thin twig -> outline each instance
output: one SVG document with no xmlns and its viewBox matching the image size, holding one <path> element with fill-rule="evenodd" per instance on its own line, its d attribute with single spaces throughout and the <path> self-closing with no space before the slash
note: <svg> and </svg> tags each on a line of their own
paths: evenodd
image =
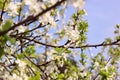
<svg viewBox="0 0 120 80">
<path fill-rule="evenodd" d="M 3 4 L 2 10 L 1 14 L 0 21 L 2 21 L 2 19 L 4 12 L 5 5 L 7 1 L 8 0 L 5 0 Z"/>
</svg>

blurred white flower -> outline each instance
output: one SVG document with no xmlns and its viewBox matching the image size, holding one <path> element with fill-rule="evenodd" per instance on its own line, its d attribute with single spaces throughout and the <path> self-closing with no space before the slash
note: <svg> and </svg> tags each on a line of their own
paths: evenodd
<svg viewBox="0 0 120 80">
<path fill-rule="evenodd" d="M 19 25 L 21 26 L 17 27 L 17 29 L 19 33 L 24 32 L 26 32 L 24 31 L 28 28 L 25 26 Z"/>
<path fill-rule="evenodd" d="M 20 68 L 25 69 L 26 65 L 26 63 L 21 60 L 17 59 L 16 62 Z"/>
<path fill-rule="evenodd" d="M 79 74 L 83 77 L 87 76 L 87 74 L 85 71 Z"/>
<path fill-rule="evenodd" d="M 20 8 L 21 3 L 19 2 L 10 2 L 8 5 L 7 9 L 8 11 L 8 15 L 13 16 L 15 16 L 19 14 L 18 11 L 19 6 Z"/>
<path fill-rule="evenodd" d="M 15 75 L 17 74 L 12 74 L 13 76 L 12 75 L 13 79 L 11 80 L 17 80 L 15 79 L 19 80 L 22 80 L 22 77 Z"/>
<path fill-rule="evenodd" d="M 50 65 L 46 67 L 45 73 L 48 75 L 54 72 L 55 70 L 58 74 L 58 68 L 55 64 L 54 62 L 50 62 L 52 63 Z"/>
<path fill-rule="evenodd" d="M 94 66 L 97 67 L 99 66 L 99 63 L 97 62 L 95 62 Z"/>
<path fill-rule="evenodd" d="M 23 1 L 25 4 L 26 5 L 31 5 L 37 0 L 23 0 Z"/>
<path fill-rule="evenodd" d="M 45 57 L 46 59 L 45 55 L 41 54 L 38 55 L 37 64 L 41 65 L 40 64 L 46 63 L 45 62 Z"/>
<path fill-rule="evenodd" d="M 73 77 L 70 76 L 66 79 L 69 80 L 73 80 Z"/>
<path fill-rule="evenodd" d="M 68 3 L 72 5 L 76 8 L 82 9 L 85 4 L 84 0 L 68 0 Z"/>
<path fill-rule="evenodd" d="M 50 27 L 56 27 L 57 26 L 57 22 L 55 22 L 55 20 L 53 16 L 51 16 L 51 14 L 47 12 L 47 13 L 40 17 L 39 18 L 39 22 L 41 22 L 45 24 L 48 24 L 49 21 Z"/>
<path fill-rule="evenodd" d="M 47 55 L 48 61 L 49 61 L 54 59 L 53 54 L 57 52 L 53 49 L 52 49 L 48 51 L 47 50 Z"/>
<path fill-rule="evenodd" d="M 65 29 L 65 37 L 69 37 L 67 38 L 73 42 L 75 42 L 79 37 L 79 31 L 77 30 L 73 30 L 72 27 L 68 26 L 67 26 L 63 29 Z"/>
<path fill-rule="evenodd" d="M 29 11 L 30 16 L 31 15 L 35 15 L 37 14 L 41 11 L 41 7 L 40 9 L 41 5 L 42 5 L 44 4 L 40 4 L 41 3 L 36 0 L 24 0 L 23 2 L 26 4 L 24 5 L 28 5 Z"/>
</svg>

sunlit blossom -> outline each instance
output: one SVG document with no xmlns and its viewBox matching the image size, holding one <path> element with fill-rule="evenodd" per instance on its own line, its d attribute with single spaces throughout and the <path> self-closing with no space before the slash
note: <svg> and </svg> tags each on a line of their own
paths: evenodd
<svg viewBox="0 0 120 80">
<path fill-rule="evenodd" d="M 21 60 L 17 59 L 19 60 L 16 60 L 16 62 L 20 68 L 24 69 L 26 67 L 26 63 Z"/>
<path fill-rule="evenodd" d="M 8 8 L 7 9 L 10 16 L 15 16 L 19 14 L 18 11 L 18 9 L 21 4 L 22 3 L 16 2 L 11 2 L 8 4 Z"/>
<path fill-rule="evenodd" d="M 82 9 L 85 3 L 84 0 L 68 0 L 70 4 L 71 4 L 76 8 Z"/>
</svg>

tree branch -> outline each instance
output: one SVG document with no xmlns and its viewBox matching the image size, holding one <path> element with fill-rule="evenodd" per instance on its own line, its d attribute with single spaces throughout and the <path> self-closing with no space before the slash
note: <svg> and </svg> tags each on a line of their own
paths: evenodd
<svg viewBox="0 0 120 80">
<path fill-rule="evenodd" d="M 5 0 L 3 4 L 1 15 L 0 17 L 0 21 L 4 20 L 2 19 L 4 12 L 5 5 L 7 1 L 8 0 Z"/>
<path fill-rule="evenodd" d="M 93 47 L 97 48 L 95 47 L 105 46 L 118 45 L 120 45 L 119 41 L 120 43 L 120 39 L 117 40 L 110 43 L 103 43 L 105 42 L 98 44 L 94 44 L 88 45 L 90 44 L 79 46 L 70 46 L 67 48 L 82 48 L 89 47 Z M 27 37 L 19 36 L 13 35 L 9 35 L 12 37 L 19 39 L 20 38 L 21 40 L 21 38 L 26 40 L 33 41 L 34 42 L 42 45 L 45 46 L 56 48 L 58 47 L 59 48 L 65 48 L 65 45 L 57 46 L 49 44 L 44 43 L 39 41 L 39 40 L 32 39 Z"/>
</svg>

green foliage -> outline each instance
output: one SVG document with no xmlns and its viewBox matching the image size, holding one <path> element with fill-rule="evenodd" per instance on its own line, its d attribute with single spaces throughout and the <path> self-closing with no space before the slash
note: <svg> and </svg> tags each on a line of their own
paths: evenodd
<svg viewBox="0 0 120 80">
<path fill-rule="evenodd" d="M 35 75 L 37 76 L 31 77 L 30 76 L 28 80 L 39 80 L 40 78 L 40 74 L 38 73 Z"/>
<path fill-rule="evenodd" d="M 86 63 L 87 56 L 83 53 L 82 52 L 80 57 L 82 58 L 78 61 L 83 65 L 87 64 Z"/>
<path fill-rule="evenodd" d="M 57 80 L 63 80 L 65 78 L 65 74 L 58 74 Z"/>
<path fill-rule="evenodd" d="M 0 44 L 1 46 L 5 45 L 6 41 L 7 43 L 6 35 L 2 35 L 4 36 L 0 36 Z"/>
<path fill-rule="evenodd" d="M 64 48 L 55 48 L 55 51 L 59 54 L 60 54 L 64 52 L 69 54 L 70 52 L 71 54 L 71 50 Z"/>
<path fill-rule="evenodd" d="M 16 39 L 11 37 L 8 35 L 5 36 L 5 37 L 7 40 L 8 41 L 12 44 L 15 44 L 16 43 Z"/>
<path fill-rule="evenodd" d="M 17 57 L 18 59 L 22 59 L 24 56 L 24 54 L 17 54 Z"/>
<path fill-rule="evenodd" d="M 4 8 L 3 7 L 4 0 L 0 0 L 0 9 Z"/>
<path fill-rule="evenodd" d="M 84 15 L 85 13 L 85 11 L 83 10 L 79 10 L 78 13 L 78 15 Z"/>
<path fill-rule="evenodd" d="M 8 35 L 2 35 L 4 36 L 0 36 L 0 42 L 1 40 L 0 45 L 2 45 L 2 46 L 6 44 L 7 40 L 8 41 L 12 44 L 15 44 L 16 40 L 16 39 L 13 38 Z"/>
<path fill-rule="evenodd" d="M 4 48 L 0 47 L 0 60 L 2 56 L 3 54 L 4 56 Z"/>
<path fill-rule="evenodd" d="M 83 31 L 83 32 L 87 32 L 88 22 L 84 21 L 80 21 L 79 24 L 78 30 L 82 32 Z M 83 34 L 84 33 L 82 33 L 82 34 Z"/>
<path fill-rule="evenodd" d="M 10 28 L 13 23 L 13 21 L 11 20 L 7 20 L 2 26 L 2 31 L 4 31 Z"/>
<path fill-rule="evenodd" d="M 25 53 L 27 53 L 29 55 L 34 54 L 36 51 L 34 46 L 28 46 L 25 51 Z"/>
</svg>

